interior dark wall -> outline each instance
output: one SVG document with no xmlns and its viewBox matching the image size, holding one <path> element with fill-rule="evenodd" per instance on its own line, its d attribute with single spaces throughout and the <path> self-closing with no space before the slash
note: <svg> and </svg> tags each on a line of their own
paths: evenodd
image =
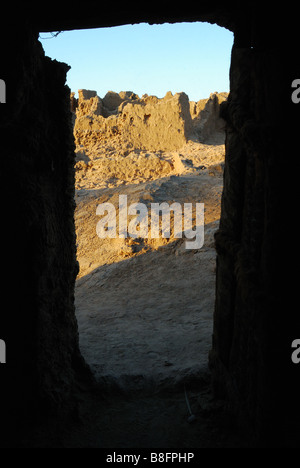
<svg viewBox="0 0 300 468">
<path fill-rule="evenodd" d="M 232 7 L 221 2 L 203 2 L 162 16 L 152 5 L 148 13 L 132 13 L 127 10 L 122 18 L 108 12 L 104 18 L 95 2 L 86 11 L 57 9 L 55 2 L 47 15 L 25 8 L 17 22 L 14 15 L 9 28 L 1 31 L 1 44 L 5 44 L 1 60 L 1 77 L 7 84 L 7 103 L 0 106 L 2 190 L 3 195 L 2 214 L 4 222 L 1 234 L 3 256 L 2 307 L 0 322 L 0 338 L 5 340 L 7 347 L 7 363 L 0 366 L 1 417 L 7 443 L 16 442 L 18 427 L 36 417 L 71 409 L 73 405 L 74 386 L 86 370 L 78 349 L 78 334 L 74 311 L 74 283 L 77 270 L 73 216 L 74 210 L 74 153 L 69 107 L 69 90 L 65 85 L 67 67 L 45 57 L 38 39 L 38 31 L 71 29 L 139 21 L 157 22 L 208 19 L 231 28 L 235 34 L 230 75 L 231 89 L 228 101 L 221 111 L 227 123 L 226 155 L 220 229 L 216 236 L 217 260 L 216 301 L 212 347 L 210 361 L 215 392 L 228 400 L 239 421 L 247 427 L 257 444 L 286 445 L 297 442 L 299 370 L 291 361 L 291 342 L 299 336 L 299 314 L 295 304 L 298 286 L 289 260 L 298 265 L 297 243 L 291 232 L 295 230 L 297 190 L 296 150 L 300 107 L 291 102 L 291 82 L 300 76 L 296 56 L 296 44 L 289 33 L 297 26 L 289 24 L 289 32 L 277 37 L 290 16 L 288 8 L 263 12 L 255 1 Z"/>
<path fill-rule="evenodd" d="M 300 440 L 296 422 L 299 417 L 299 369 L 291 360 L 291 343 L 299 332 L 299 313 L 295 305 L 297 296 L 294 272 L 290 265 L 299 261 L 297 249 L 287 249 L 295 218 L 295 207 L 298 167 L 297 161 L 292 172 L 287 169 L 297 146 L 299 110 L 291 101 L 291 84 L 294 76 L 298 76 L 298 67 L 292 59 L 294 43 L 288 34 L 279 41 L 274 39 L 283 22 L 283 18 L 262 13 L 259 17 L 252 19 L 251 35 L 237 29 L 231 58 L 230 79 L 230 95 L 227 103 L 223 105 L 222 114 L 227 123 L 226 144 L 226 156 L 220 228 L 216 235 L 217 261 L 216 297 L 214 321 L 213 344 L 210 357 L 215 392 L 228 398 L 240 421 L 254 437 L 255 443 L 267 446 L 297 446 Z"/>
<path fill-rule="evenodd" d="M 67 66 L 45 57 L 37 33 L 23 26 L 15 32 L 14 39 L 2 57 L 1 71 L 7 87 L 7 103 L 0 108 L 2 170 L 3 210 L 3 223 L 1 233 L 3 256 L 1 287 L 3 303 L 0 322 L 1 339 L 6 340 L 7 362 L 0 367 L 1 389 L 1 418 L 5 436 L 16 441 L 18 429 L 40 415 L 63 410 L 71 401 L 75 373 L 80 367 L 81 358 L 79 353 L 77 326 L 74 311 L 74 283 L 77 271 L 73 214 L 74 208 L 74 147 L 69 108 L 69 89 L 65 85 Z"/>
<path fill-rule="evenodd" d="M 264 437 L 282 442 L 282 432 L 288 432 L 295 414 L 295 406 L 287 410 L 289 388 L 292 395 L 294 383 L 290 378 L 298 370 L 292 368 L 290 346 L 297 329 L 298 314 L 289 302 L 285 288 L 288 271 L 288 266 L 283 257 L 285 225 L 283 199 L 289 204 L 291 200 L 286 199 L 283 177 L 282 159 L 287 150 L 285 128 L 287 124 L 284 101 L 289 98 L 278 85 L 284 78 L 281 67 L 285 60 L 284 50 L 263 47 L 259 49 L 234 46 L 232 51 L 231 74 L 231 92 L 228 102 L 222 109 L 227 122 L 226 159 L 220 228 L 216 235 L 217 261 L 217 278 L 213 346 L 210 359 L 216 388 L 229 395 L 233 405 L 244 420 Z M 283 405 L 278 405 L 279 401 L 284 401 Z"/>
</svg>

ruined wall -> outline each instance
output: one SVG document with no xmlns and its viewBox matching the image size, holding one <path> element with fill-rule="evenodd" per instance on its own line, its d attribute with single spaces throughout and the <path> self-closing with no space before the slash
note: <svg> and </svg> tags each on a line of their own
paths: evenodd
<svg viewBox="0 0 300 468">
<path fill-rule="evenodd" d="M 225 122 L 220 113 L 220 105 L 228 99 L 228 93 L 224 92 L 220 93 L 215 92 L 210 95 L 208 99 L 202 99 L 197 102 L 190 102 L 190 109 L 194 134 L 195 133 L 201 141 L 205 142 L 213 135 L 217 133 L 224 134 L 225 128 Z"/>
<path fill-rule="evenodd" d="M 209 98 L 194 102 L 189 102 L 188 96 L 182 92 L 174 95 L 170 92 L 166 93 L 165 97 L 160 99 L 155 96 L 145 95 L 141 97 L 130 91 L 117 93 L 110 91 L 101 99 L 94 90 L 78 90 L 78 100 L 74 100 L 74 93 L 71 94 L 71 106 L 73 110 L 74 126 L 74 134 L 76 145 L 90 146 L 98 142 L 107 140 L 113 136 L 118 135 L 124 144 L 132 145 L 136 148 L 157 151 L 170 151 L 178 149 L 184 145 L 189 138 L 196 138 L 204 142 L 211 136 L 219 132 L 222 140 L 224 136 L 225 121 L 220 117 L 220 104 L 227 100 L 228 93 L 212 93 Z"/>
<path fill-rule="evenodd" d="M 184 145 L 192 132 L 192 121 L 190 113 L 188 96 L 184 93 L 178 93 L 173 96 L 169 91 L 163 99 L 152 96 L 144 96 L 140 99 L 136 94 L 129 92 L 114 93 L 110 92 L 102 99 L 97 96 L 95 92 L 80 90 L 74 128 L 75 141 L 77 145 L 86 145 L 108 139 L 112 136 L 119 135 L 122 141 L 137 148 L 156 151 L 160 150 L 164 151 L 177 149 Z"/>
<path fill-rule="evenodd" d="M 227 103 L 221 107 L 223 117 L 226 121 L 226 152 L 220 228 L 216 235 L 217 261 L 216 297 L 213 342 L 210 360 L 216 394 L 227 397 L 239 420 L 258 444 L 265 446 L 293 446 L 299 435 L 296 424 L 299 407 L 295 390 L 299 381 L 296 366 L 291 363 L 291 342 L 299 330 L 299 315 L 290 303 L 295 294 L 291 287 L 292 282 L 285 246 L 290 209 L 295 195 L 288 185 L 293 186 L 290 177 L 283 170 L 283 161 L 291 156 L 293 137 L 291 131 L 294 125 L 294 112 L 291 108 L 289 91 L 293 73 L 284 48 L 271 46 L 263 28 L 257 30 L 255 38 L 250 39 L 236 33 L 234 46 L 232 52 L 230 75 L 230 93 Z M 298 262 L 298 254 L 293 250 L 293 259 Z"/>
<path fill-rule="evenodd" d="M 1 440 L 16 444 L 25 427 L 40 415 L 62 410 L 73 403 L 72 390 L 82 363 L 78 347 L 77 325 L 74 313 L 74 284 L 77 271 L 73 214 L 74 208 L 74 145 L 72 138 L 69 105 L 69 89 L 64 85 L 68 67 L 44 56 L 43 49 L 30 29 L 20 25 L 12 45 L 2 59 L 3 77 L 8 85 L 7 102 L 0 110 L 2 188 L 5 200 L 2 212 L 3 227 L 1 231 L 1 241 L 3 256 L 1 287 L 2 309 L 0 320 L 1 339 L 5 340 L 7 352 L 7 363 L 0 366 L 1 412 L 1 425 L 5 433 Z"/>
</svg>

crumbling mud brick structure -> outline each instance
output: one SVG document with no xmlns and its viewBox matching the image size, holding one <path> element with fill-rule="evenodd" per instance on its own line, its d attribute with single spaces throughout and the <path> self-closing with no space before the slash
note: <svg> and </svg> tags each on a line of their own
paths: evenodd
<svg viewBox="0 0 300 468">
<path fill-rule="evenodd" d="M 221 111 L 226 123 L 226 155 L 220 229 L 216 235 L 217 263 L 216 298 L 210 364 L 214 391 L 225 398 L 240 422 L 258 446 L 286 446 L 299 444 L 299 384 L 300 366 L 291 361 L 291 342 L 300 337 L 297 272 L 299 263 L 299 250 L 295 235 L 299 208 L 297 203 L 300 106 L 291 101 L 293 79 L 300 78 L 297 43 L 292 33 L 298 29 L 296 5 L 285 2 L 265 9 L 257 2 L 200 1 L 176 5 L 164 12 L 156 2 L 141 10 L 120 5 L 115 12 L 98 1 L 91 1 L 86 9 L 79 8 L 73 3 L 52 1 L 48 8 L 35 2 L 18 5 L 18 12 L 6 7 L 4 24 L 1 28 L 1 78 L 6 86 L 6 102 L 0 105 L 2 208 L 1 244 L 2 256 L 0 338 L 6 342 L 6 363 L 0 365 L 0 388 L 2 445 L 17 446 L 18 432 L 46 416 L 73 412 L 75 408 L 74 395 L 91 376 L 79 352 L 77 325 L 74 312 L 74 286 L 77 270 L 74 225 L 74 147 L 70 109 L 70 91 L 65 85 L 67 66 L 45 56 L 37 37 L 40 32 L 111 26 L 143 22 L 149 23 L 207 21 L 230 29 L 234 34 L 230 73 L 230 94 Z"/>
<path fill-rule="evenodd" d="M 189 102 L 188 96 L 183 92 L 173 95 L 169 90 L 163 98 L 145 95 L 141 97 L 130 91 L 117 93 L 108 91 L 103 99 L 99 97 L 95 91 L 80 89 L 78 93 L 78 98 L 74 107 L 74 93 L 71 93 L 71 109 L 73 113 L 74 127 L 74 136 L 76 145 L 89 145 L 108 140 L 116 135 L 131 147 L 156 151 L 172 151 L 181 147 L 192 137 L 205 141 L 213 132 L 219 132 L 223 136 L 225 122 L 220 116 L 220 104 L 227 100 L 228 93 L 212 93 L 208 99 L 202 99 L 197 102 Z"/>
<path fill-rule="evenodd" d="M 118 93 L 108 92 L 103 100 L 96 95 L 84 100 L 85 95 L 92 92 L 80 89 L 74 129 L 75 144 L 80 144 L 96 142 L 108 139 L 118 134 L 128 144 L 142 149 L 155 150 L 171 150 L 179 148 L 186 142 L 188 137 L 192 132 L 192 121 L 190 113 L 188 96 L 184 93 L 178 93 L 174 96 L 169 92 L 162 100 L 154 96 L 148 96 L 141 99 L 132 93 L 125 93 L 123 98 Z"/>
</svg>

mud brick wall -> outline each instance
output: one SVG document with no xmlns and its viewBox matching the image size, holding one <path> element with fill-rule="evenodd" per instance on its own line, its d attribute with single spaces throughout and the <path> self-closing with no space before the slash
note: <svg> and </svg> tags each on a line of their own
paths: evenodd
<svg viewBox="0 0 300 468">
<path fill-rule="evenodd" d="M 221 112 L 226 122 L 226 152 L 220 228 L 215 237 L 217 253 L 217 271 L 213 342 L 210 360 L 215 391 L 229 399 L 231 406 L 259 443 L 277 446 L 291 443 L 297 436 L 296 421 L 299 410 L 295 389 L 300 377 L 290 360 L 292 336 L 299 333 L 299 315 L 292 303 L 295 292 L 287 252 L 285 248 L 290 221 L 294 216 L 292 208 L 295 185 L 283 170 L 284 163 L 295 150 L 295 133 L 293 129 L 297 120 L 295 108 L 291 108 L 290 87 L 293 71 L 283 45 L 274 46 L 269 37 L 265 37 L 265 27 L 257 25 L 256 33 L 250 39 L 236 33 L 232 51 L 230 75 L 230 95 Z M 298 261 L 298 254 L 293 251 L 293 261 Z"/>
<path fill-rule="evenodd" d="M 7 351 L 7 363 L 0 366 L 1 392 L 1 423 L 7 437 L 12 433 L 16 441 L 19 427 L 41 414 L 61 410 L 71 399 L 74 383 L 75 369 L 79 369 L 82 361 L 79 353 L 77 326 L 74 313 L 74 284 L 77 271 L 73 214 L 74 208 L 74 146 L 72 135 L 69 105 L 69 89 L 65 85 L 67 66 L 45 57 L 37 36 L 30 28 L 20 27 L 9 49 L 2 59 L 2 76 L 7 86 L 7 103 L 1 106 L 0 120 L 2 168 L 2 192 L 4 199 L 2 214 L 1 242 L 3 254 L 1 288 L 3 305 L 0 320 L 1 339 L 5 340 Z"/>
</svg>

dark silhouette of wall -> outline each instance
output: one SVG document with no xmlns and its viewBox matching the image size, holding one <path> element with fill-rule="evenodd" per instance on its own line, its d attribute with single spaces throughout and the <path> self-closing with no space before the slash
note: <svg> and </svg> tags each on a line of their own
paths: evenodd
<svg viewBox="0 0 300 468">
<path fill-rule="evenodd" d="M 296 276 L 289 263 L 299 264 L 297 244 L 289 228 L 295 229 L 297 189 L 296 144 L 300 108 L 291 101 L 291 82 L 300 75 L 296 61 L 296 48 L 291 32 L 296 29 L 287 6 L 281 6 L 281 10 L 261 11 L 258 2 L 233 3 L 204 1 L 174 8 L 171 13 L 159 12 L 155 5 L 141 13 L 127 11 L 109 12 L 98 2 L 90 2 L 88 9 L 63 8 L 53 1 L 48 12 L 33 4 L 20 7 L 18 15 L 7 13 L 7 29 L 1 29 L 1 44 L 5 44 L 1 60 L 1 78 L 6 84 L 6 103 L 0 106 L 2 186 L 2 243 L 3 257 L 1 335 L 7 346 L 7 362 L 0 367 L 3 444 L 17 446 L 18 429 L 47 415 L 72 411 L 76 405 L 74 395 L 78 380 L 86 381 L 90 376 L 78 349 L 78 333 L 74 310 L 74 284 L 77 270 L 73 216 L 74 210 L 74 152 L 68 89 L 65 85 L 67 66 L 45 57 L 38 39 L 38 32 L 112 25 L 139 22 L 211 21 L 230 28 L 235 34 L 230 74 L 231 88 L 228 101 L 220 110 L 227 123 L 226 156 L 220 229 L 216 235 L 217 262 L 216 302 L 210 363 L 215 393 L 227 398 L 241 425 L 245 426 L 258 446 L 298 446 L 299 434 L 296 424 L 300 414 L 297 392 L 299 385 L 299 369 L 291 360 L 291 343 L 299 334 L 299 314 L 294 302 L 297 298 Z"/>
<path fill-rule="evenodd" d="M 28 27 L 19 29 L 12 44 L 8 48 L 2 62 L 3 77 L 7 86 L 7 103 L 1 106 L 2 186 L 4 200 L 1 237 L 3 250 L 3 271 L 1 286 L 3 304 L 0 322 L 1 338 L 6 342 L 7 362 L 1 366 L 1 425 L 7 437 L 16 440 L 18 430 L 23 423 L 30 422 L 43 413 L 63 410 L 66 405 L 72 407 L 72 392 L 75 374 L 83 361 L 79 353 L 77 325 L 74 312 L 74 283 L 77 272 L 73 215 L 74 207 L 74 148 L 69 101 L 69 90 L 64 84 L 68 67 L 46 57 L 35 33 Z"/>
</svg>

